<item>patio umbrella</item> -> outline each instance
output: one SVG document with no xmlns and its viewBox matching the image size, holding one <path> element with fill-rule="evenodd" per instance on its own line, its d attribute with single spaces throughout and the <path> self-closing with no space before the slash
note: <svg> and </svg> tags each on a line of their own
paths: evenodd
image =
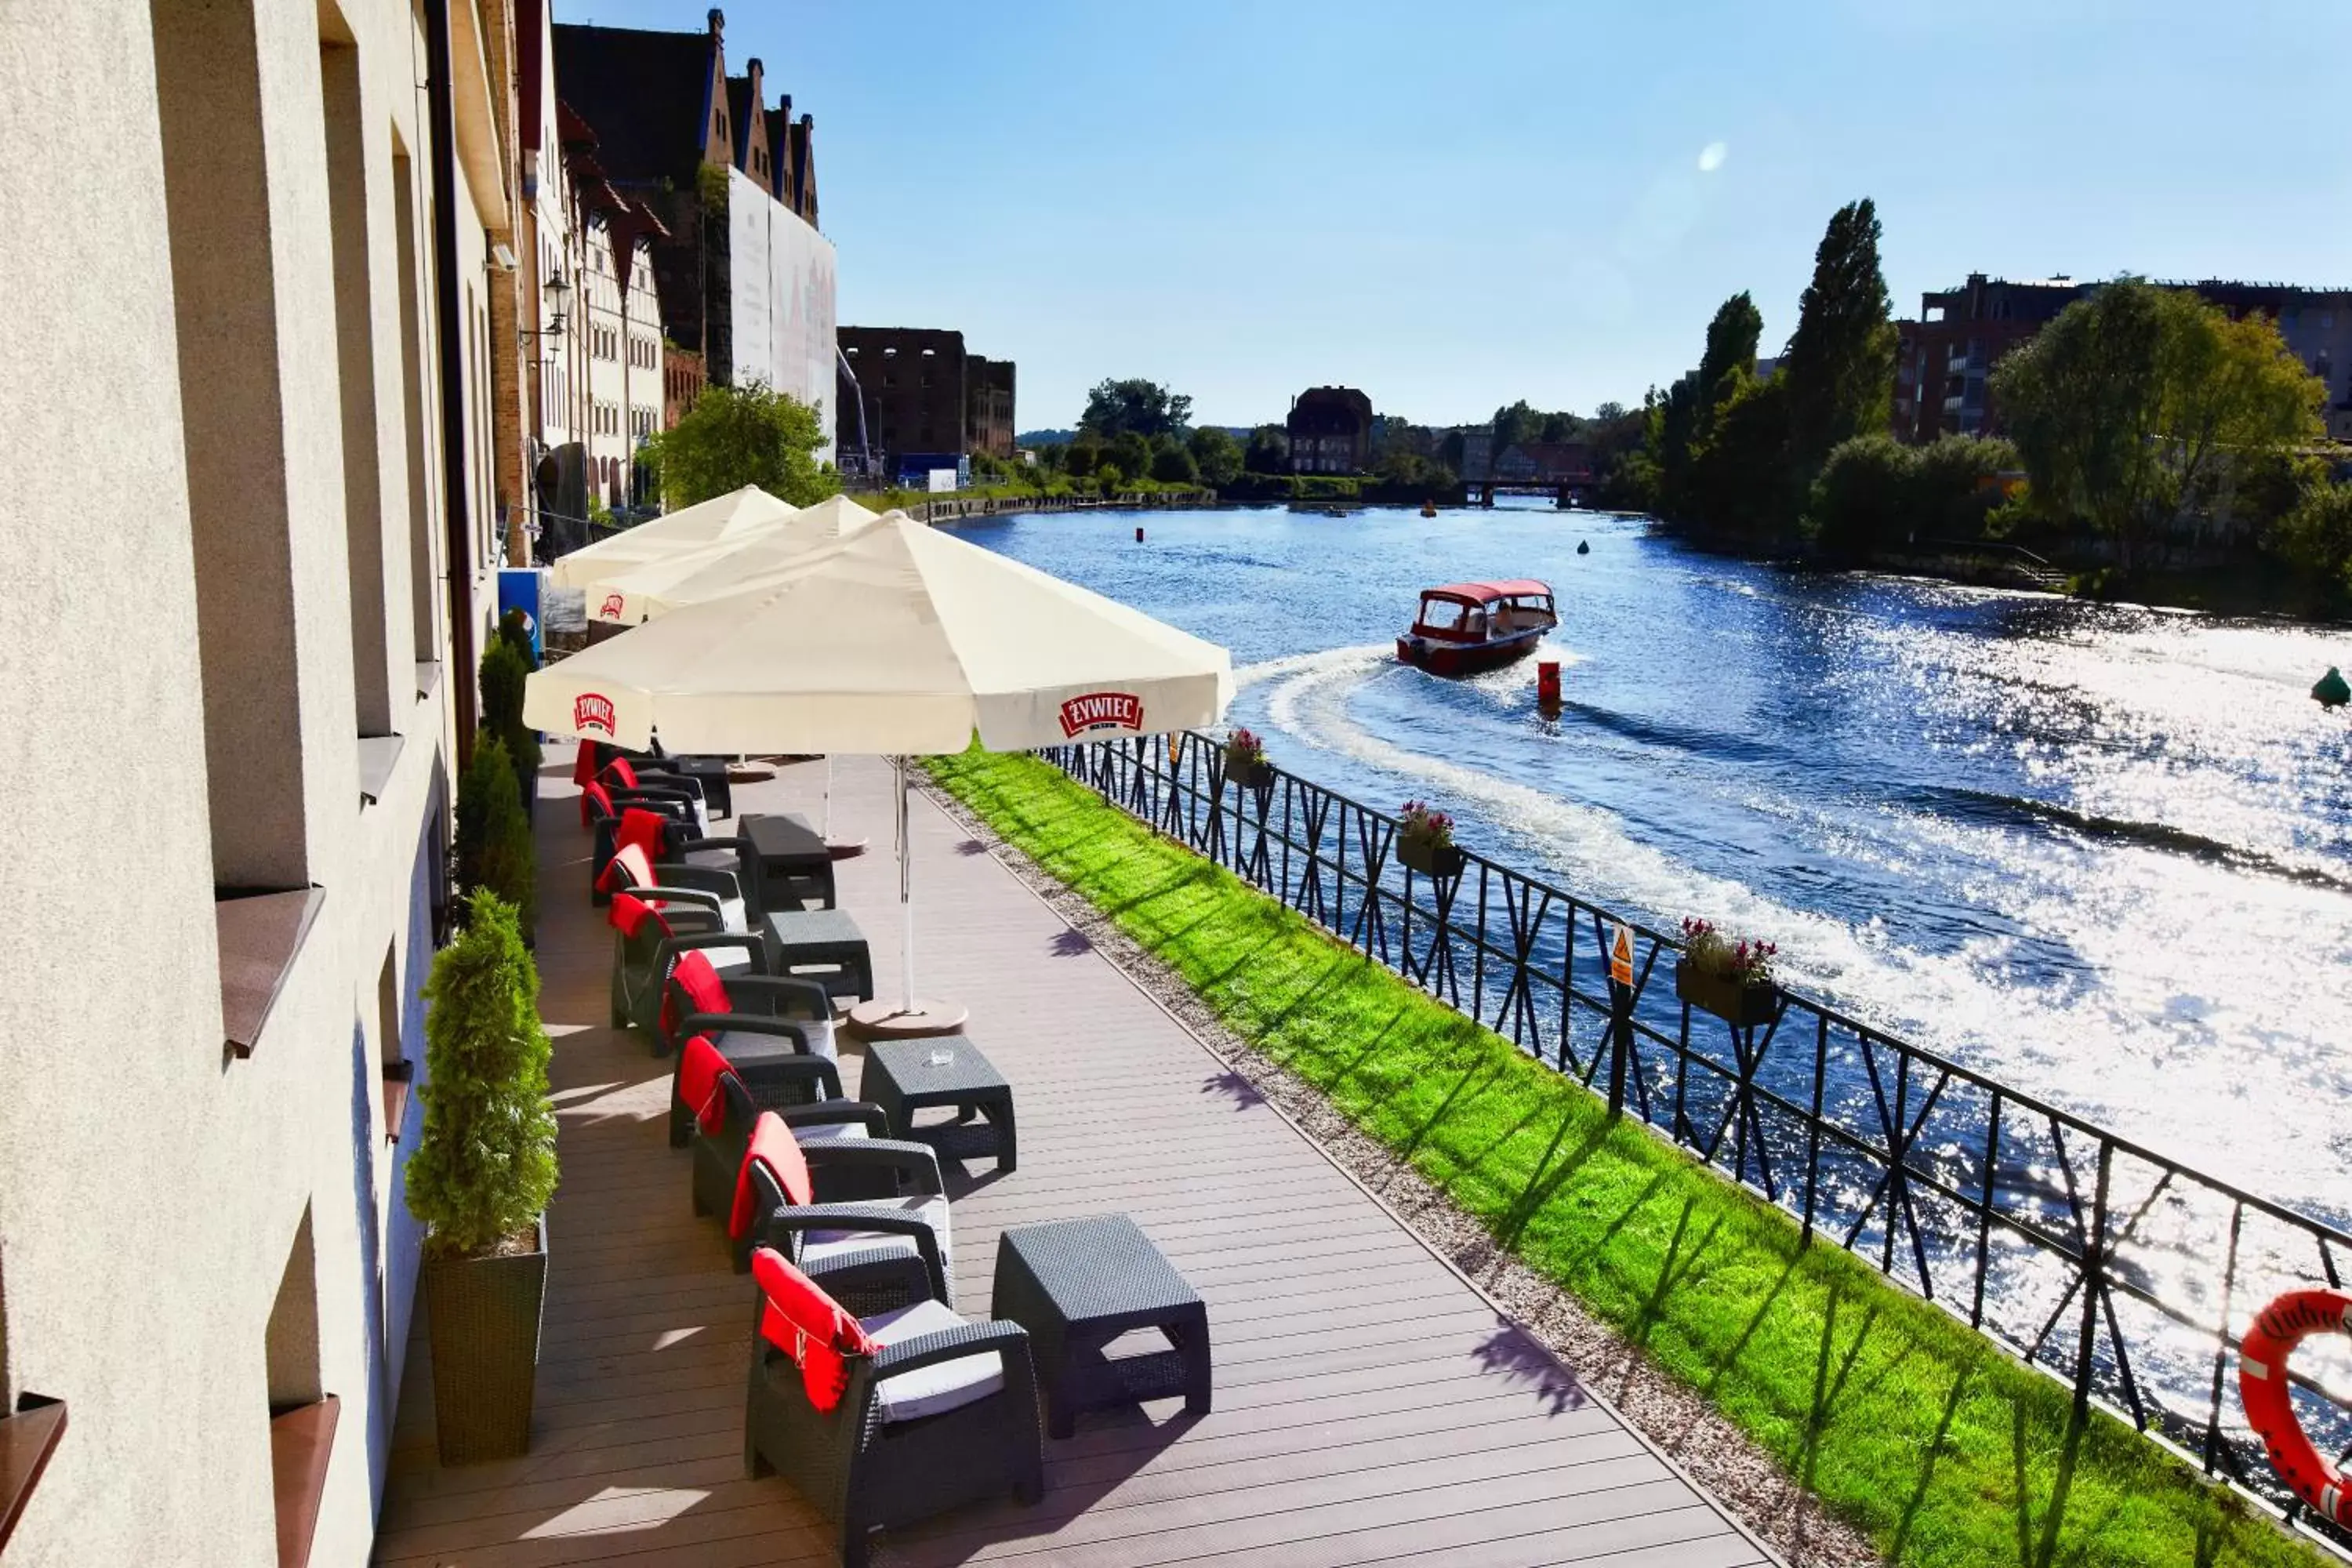
<svg viewBox="0 0 2352 1568">
<path fill-rule="evenodd" d="M 697 547 L 679 546 L 659 558 L 614 569 L 583 584 L 590 619 L 629 626 L 683 605 L 740 592 L 746 584 L 790 566 L 813 550 L 861 531 L 877 521 L 877 513 L 838 494 L 764 524 L 740 529 L 714 542 Z M 839 844 L 834 839 L 831 810 L 832 761 L 826 756 L 820 835 L 839 855 L 863 851 L 864 839 Z"/>
<path fill-rule="evenodd" d="M 1093 593 L 903 517 L 887 518 L 730 595 L 682 607 L 533 673 L 526 690 L 525 721 L 546 731 L 641 747 L 657 725 L 667 743 L 688 751 L 882 754 L 896 761 L 902 924 L 902 1013 L 917 1014 L 906 795 L 909 756 L 961 752 L 976 732 L 984 748 L 1007 751 L 1186 729 L 1218 721 L 1234 689 L 1228 651 Z"/>
<path fill-rule="evenodd" d="M 550 582 L 556 586 L 585 589 L 597 575 L 665 557 L 679 550 L 703 547 L 770 525 L 792 515 L 798 510 L 754 486 L 746 487 L 671 512 L 558 558 L 550 567 Z"/>
</svg>

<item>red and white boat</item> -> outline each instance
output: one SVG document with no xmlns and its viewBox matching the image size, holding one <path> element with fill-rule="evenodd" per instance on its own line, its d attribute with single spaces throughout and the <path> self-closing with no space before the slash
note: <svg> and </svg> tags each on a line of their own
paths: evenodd
<svg viewBox="0 0 2352 1568">
<path fill-rule="evenodd" d="M 1526 656 L 1558 622 L 1552 592 L 1546 583 L 1530 579 L 1453 584 L 1423 590 L 1416 623 L 1397 639 L 1398 659 L 1449 677 L 1498 667 Z"/>
</svg>

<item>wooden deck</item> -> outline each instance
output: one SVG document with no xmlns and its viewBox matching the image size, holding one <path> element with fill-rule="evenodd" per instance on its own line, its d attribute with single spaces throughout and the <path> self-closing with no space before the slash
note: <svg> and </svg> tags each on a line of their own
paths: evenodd
<svg viewBox="0 0 2352 1568">
<path fill-rule="evenodd" d="M 1512 1568 L 1599 1561 L 1618 1568 L 1730 1568 L 1771 1559 L 1471 1288 L 927 802 L 913 806 L 921 988 L 971 1006 L 970 1034 L 1016 1087 L 1022 1163 L 1012 1176 L 952 1176 L 959 1307 L 985 1316 L 998 1233 L 1009 1225 L 1121 1209 L 1134 1216 L 1208 1301 L 1215 1358 L 1215 1412 L 1188 1419 L 1177 1401 L 1081 1419 L 1076 1438 L 1046 1444 L 1048 1494 L 1037 1508 L 977 1507 L 890 1536 L 877 1561 L 909 1564 L 995 1562 L 1110 1568 L 1228 1560 L 1296 1567 L 1415 1561 Z M 568 786 L 550 776 L 541 810 L 542 1005 L 555 1038 L 563 1179 L 549 1217 L 553 1257 L 532 1453 L 517 1462 L 448 1470 L 435 1463 L 425 1313 L 408 1363 L 376 1557 L 379 1563 L 785 1563 L 831 1561 L 827 1531 L 786 1481 L 745 1479 L 740 1453 L 751 1288 L 730 1270 L 719 1229 L 689 1214 L 687 1156 L 664 1142 L 667 1071 L 636 1039 L 605 1028 L 607 932 L 585 900 L 584 846 Z M 871 836 L 875 852 L 842 865 L 842 901 L 865 925 L 886 993 L 898 970 L 885 769 L 873 763 L 839 766 L 836 827 Z M 737 795 L 738 810 L 814 809 L 819 771 L 811 763 Z"/>
</svg>

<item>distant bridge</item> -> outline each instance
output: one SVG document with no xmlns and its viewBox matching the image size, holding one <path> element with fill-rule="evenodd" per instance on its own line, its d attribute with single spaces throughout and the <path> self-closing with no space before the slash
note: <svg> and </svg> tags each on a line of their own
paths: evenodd
<svg viewBox="0 0 2352 1568">
<path fill-rule="evenodd" d="M 1465 504 L 1493 508 L 1497 493 L 1551 495 L 1557 507 L 1563 510 L 1581 504 L 1589 504 L 1597 485 L 1589 472 L 1560 477 L 1498 476 L 1464 479 Z"/>
</svg>

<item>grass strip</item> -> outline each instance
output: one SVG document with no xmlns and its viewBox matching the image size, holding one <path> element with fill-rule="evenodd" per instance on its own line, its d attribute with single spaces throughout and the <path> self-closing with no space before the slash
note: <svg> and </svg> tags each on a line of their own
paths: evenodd
<svg viewBox="0 0 2352 1568">
<path fill-rule="evenodd" d="M 1192 985 L 1228 1027 L 1318 1089 L 1521 1257 L 1714 1405 L 1898 1563 L 1947 1568 L 1982 1565 L 2318 1564 L 2331 1560 L 2104 1413 L 2076 1424 L 2066 1391 L 1831 1245 L 1801 1246 L 1796 1223 L 1630 1121 L 1612 1124 L 1598 1100 L 1202 857 L 1163 838 L 1036 758 L 975 752 L 930 763 L 942 785 Z"/>
</svg>

